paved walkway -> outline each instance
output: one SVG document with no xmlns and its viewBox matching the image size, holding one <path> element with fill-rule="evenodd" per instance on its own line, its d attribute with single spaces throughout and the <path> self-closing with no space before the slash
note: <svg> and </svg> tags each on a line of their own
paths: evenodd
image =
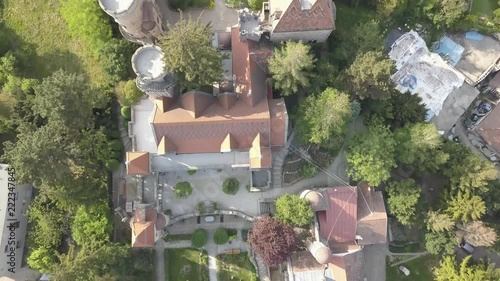
<svg viewBox="0 0 500 281">
<path fill-rule="evenodd" d="M 378 245 L 368 245 L 363 248 L 364 262 L 364 269 L 366 278 L 366 281 L 385 281 L 386 275 L 386 256 L 390 254 L 387 244 L 382 244 Z"/>
<path fill-rule="evenodd" d="M 205 247 L 206 252 L 207 250 L 208 258 L 209 280 L 212 281 L 217 281 L 217 261 L 216 257 L 218 253 L 218 249 L 217 251 L 218 246 L 213 242 L 214 232 L 215 231 L 208 231 L 208 241 L 206 246 Z"/>
<path fill-rule="evenodd" d="M 156 243 L 155 248 L 155 265 L 156 271 L 157 281 L 165 281 L 165 269 L 164 267 L 165 263 L 164 258 L 165 246 L 163 240 L 161 240 Z"/>
</svg>

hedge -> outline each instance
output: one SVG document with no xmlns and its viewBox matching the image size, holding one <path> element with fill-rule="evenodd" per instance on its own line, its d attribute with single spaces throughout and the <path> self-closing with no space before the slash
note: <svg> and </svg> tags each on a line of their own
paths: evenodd
<svg viewBox="0 0 500 281">
<path fill-rule="evenodd" d="M 215 244 L 220 245 L 226 244 L 229 240 L 229 235 L 227 229 L 223 228 L 217 228 L 214 234 L 214 235 L 213 239 Z"/>
<path fill-rule="evenodd" d="M 229 195 L 233 195 L 237 193 L 239 189 L 239 181 L 235 178 L 228 178 L 224 181 L 223 186 L 223 191 L 224 193 Z"/>
<path fill-rule="evenodd" d="M 192 234 L 191 238 L 193 247 L 200 248 L 204 246 L 207 242 L 207 240 L 208 240 L 206 231 L 202 229 L 198 229 Z"/>
<path fill-rule="evenodd" d="M 109 142 L 109 148 L 110 146 L 111 150 L 116 151 L 122 151 L 123 149 L 123 145 L 121 141 L 119 140 L 113 140 Z"/>
</svg>

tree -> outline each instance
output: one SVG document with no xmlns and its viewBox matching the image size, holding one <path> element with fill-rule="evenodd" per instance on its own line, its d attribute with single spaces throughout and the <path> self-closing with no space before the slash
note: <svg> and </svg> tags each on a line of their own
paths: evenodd
<svg viewBox="0 0 500 281">
<path fill-rule="evenodd" d="M 450 231 L 454 228 L 455 223 L 449 214 L 432 211 L 430 211 L 427 215 L 427 229 L 436 232 Z"/>
<path fill-rule="evenodd" d="M 188 197 L 192 192 L 192 188 L 189 182 L 178 182 L 175 186 L 175 193 L 176 197 L 180 199 L 184 199 Z"/>
<path fill-rule="evenodd" d="M 112 230 L 112 225 L 110 219 L 110 209 L 105 203 L 101 202 L 90 206 L 81 206 L 78 208 L 71 225 L 72 235 L 73 238 L 79 246 L 97 242 L 109 242 L 110 235 Z"/>
<path fill-rule="evenodd" d="M 403 10 L 406 8 L 407 4 L 407 0 L 378 0 L 377 3 L 377 12 L 381 17 L 386 18 L 387 18 L 393 14 Z"/>
<path fill-rule="evenodd" d="M 486 205 L 487 210 L 487 214 L 491 216 L 498 216 L 498 215 L 500 211 L 500 180 L 493 180 L 495 181 L 490 181 L 488 184 L 487 190 L 483 192 L 480 192 L 480 196 L 481 196 Z"/>
<path fill-rule="evenodd" d="M 131 70 L 131 58 L 134 51 L 134 45 L 127 40 L 123 39 L 112 38 L 104 43 L 103 47 L 99 49 L 99 58 L 100 64 L 102 68 L 108 75 L 110 82 L 114 84 L 121 80 L 124 80 L 130 77 Z"/>
<path fill-rule="evenodd" d="M 96 1 L 90 0 L 70 0 L 62 2 L 60 11 L 62 16 L 68 25 L 68 29 L 73 36 L 83 39 L 90 49 L 97 53 L 106 41 L 110 40 L 112 36 L 112 32 L 110 22 Z"/>
<path fill-rule="evenodd" d="M 392 182 L 387 186 L 386 190 L 389 196 L 388 200 L 389 210 L 391 214 L 395 216 L 400 223 L 404 225 L 411 225 L 415 223 L 416 208 L 419 201 L 420 195 L 420 188 L 416 184 L 416 182 L 412 179 L 402 181 Z"/>
<path fill-rule="evenodd" d="M 443 0 L 439 1 L 430 1 L 431 4 L 424 8 L 424 10 L 428 10 L 427 15 L 435 24 L 441 27 L 445 26 L 450 27 L 454 24 L 464 15 L 468 8 L 469 3 L 465 0 Z"/>
<path fill-rule="evenodd" d="M 230 177 L 231 178 L 227 178 L 223 183 L 223 191 L 224 193 L 229 195 L 233 195 L 237 193 L 239 189 L 239 182 L 236 178 Z"/>
<path fill-rule="evenodd" d="M 310 78 L 310 84 L 306 91 L 312 94 L 320 94 L 328 88 L 334 88 L 342 91 L 346 91 L 344 72 L 340 72 L 337 67 L 330 63 L 326 60 L 318 60 L 315 64 L 315 68 Z"/>
<path fill-rule="evenodd" d="M 307 200 L 302 198 L 298 195 L 292 194 L 285 194 L 276 199 L 275 206 L 276 211 L 275 218 L 279 221 L 292 226 L 305 226 L 309 224 L 313 221 L 314 216 L 314 212 L 310 204 Z"/>
<path fill-rule="evenodd" d="M 191 238 L 193 247 L 198 248 L 200 248 L 204 246 L 208 240 L 206 231 L 202 229 L 196 229 L 198 230 L 194 231 Z"/>
<path fill-rule="evenodd" d="M 265 1 L 263 0 L 248 0 L 248 4 L 251 9 L 256 10 L 261 10 L 262 8 L 262 3 Z"/>
<path fill-rule="evenodd" d="M 471 195 L 470 192 L 460 192 L 455 196 L 453 197 L 449 203 L 447 211 L 452 217 L 454 220 L 458 221 L 467 222 L 471 220 L 475 220 L 480 219 L 482 215 L 486 212 L 486 207 L 484 202 L 479 196 L 475 195 Z"/>
<path fill-rule="evenodd" d="M 163 50 L 168 51 L 168 55 L 164 56 L 165 65 L 167 70 L 177 75 L 182 88 L 198 88 L 205 85 L 211 85 L 221 79 L 224 73 L 222 66 L 223 56 L 217 49 L 212 46 L 212 32 L 210 24 L 206 25 L 201 23 L 201 17 L 194 21 L 190 18 L 186 20 L 181 14 L 180 18 L 175 25 L 168 24 L 169 32 L 165 33 L 159 40 L 159 44 Z"/>
<path fill-rule="evenodd" d="M 310 46 L 300 42 L 287 41 L 281 48 L 275 50 L 273 56 L 269 61 L 269 69 L 272 74 L 275 87 L 281 90 L 281 95 L 286 96 L 292 95 L 299 91 L 300 88 L 307 88 L 310 84 L 311 72 L 314 68 L 315 57 L 310 52 Z"/>
<path fill-rule="evenodd" d="M 473 154 L 467 150 L 464 157 L 455 157 L 451 158 L 447 168 L 444 169 L 443 173 L 450 178 L 452 188 L 464 191 L 478 189 L 483 192 L 486 191 L 489 181 L 495 180 L 499 172 L 496 170 L 491 162 L 483 160 L 477 155 Z"/>
<path fill-rule="evenodd" d="M 369 133 L 365 136 L 359 135 L 354 138 L 349 146 L 346 157 L 348 165 L 348 173 L 352 176 L 354 180 L 363 181 L 367 181 L 370 186 L 377 186 L 390 177 L 390 169 L 396 167 L 395 156 L 395 151 L 396 143 L 392 134 L 386 126 L 379 124 L 375 124 L 369 128 Z"/>
<path fill-rule="evenodd" d="M 393 88 L 392 81 L 390 77 L 395 70 L 395 63 L 380 51 L 371 51 L 364 53 L 359 53 L 350 67 L 346 71 L 351 81 L 352 90 L 361 100 L 369 97 L 375 99 L 386 99 L 390 97 L 390 89 Z"/>
<path fill-rule="evenodd" d="M 440 262 L 439 266 L 434 269 L 435 281 L 479 281 L 500 280 L 500 269 L 496 269 L 494 265 L 489 263 L 483 262 L 476 264 L 471 264 L 471 260 L 472 256 L 466 256 L 458 266 L 457 262 L 454 256 L 445 256 Z"/>
<path fill-rule="evenodd" d="M 213 236 L 214 242 L 215 244 L 219 245 L 223 245 L 227 243 L 229 241 L 229 237 L 227 229 L 223 228 L 217 228 L 214 233 L 214 238 Z"/>
<path fill-rule="evenodd" d="M 495 243 L 497 238 L 497 234 L 493 228 L 487 226 L 481 221 L 473 221 L 471 222 L 462 224 L 458 224 L 456 234 L 458 241 L 464 240 L 470 244 L 477 247 L 484 246 L 491 246 Z"/>
<path fill-rule="evenodd" d="M 0 58 L 0 89 L 4 84 L 8 82 L 10 76 L 11 77 L 16 77 L 18 73 L 18 61 L 16 57 L 12 51 L 8 51 L 4 56 Z"/>
<path fill-rule="evenodd" d="M 72 74 L 59 70 L 51 76 L 44 79 L 41 84 L 35 87 L 35 97 L 33 103 L 33 108 L 34 112 L 45 118 L 50 122 L 57 123 L 73 130 L 79 130 L 87 127 L 91 124 L 92 118 L 92 108 L 97 105 L 96 100 L 99 100 L 98 94 L 93 90 L 89 86 L 82 75 Z"/>
<path fill-rule="evenodd" d="M 458 243 L 456 241 L 453 235 L 449 232 L 430 232 L 425 234 L 425 247 L 430 254 L 437 255 L 449 255 L 453 254 Z"/>
<path fill-rule="evenodd" d="M 406 164 L 411 164 L 419 170 L 435 172 L 449 159 L 449 155 L 441 149 L 443 142 L 442 137 L 437 130 L 434 124 L 430 123 L 418 123 L 396 130 L 395 133 L 395 137 L 398 143 L 396 151 L 397 159 L 399 161 Z"/>
<path fill-rule="evenodd" d="M 359 53 L 363 53 L 371 51 L 382 51 L 384 47 L 384 41 L 380 29 L 380 23 L 375 20 L 370 20 L 366 22 L 360 22 L 354 26 L 352 36 L 349 38 L 354 49 Z"/>
<path fill-rule="evenodd" d="M 44 247 L 40 247 L 31 251 L 28 256 L 26 261 L 30 268 L 35 269 L 41 272 L 48 273 L 53 266 L 58 262 L 57 251 Z"/>
<path fill-rule="evenodd" d="M 310 142 L 326 146 L 328 145 L 330 138 L 337 139 L 345 134 L 352 116 L 352 112 L 348 95 L 333 88 L 327 88 L 324 92 L 319 95 L 313 95 L 308 97 L 300 103 L 296 123 L 296 128 L 304 142 Z"/>
<path fill-rule="evenodd" d="M 116 88 L 116 92 L 119 103 L 123 106 L 131 106 L 137 103 L 143 98 L 145 94 L 137 88 L 135 80 L 129 80 L 127 81 L 122 81 L 118 84 Z"/>
<path fill-rule="evenodd" d="M 268 266 L 275 267 L 285 261 L 291 255 L 295 245 L 294 231 L 291 227 L 269 217 L 264 217 L 254 222 L 252 230 L 249 234 L 248 241 L 254 252 L 260 256 Z"/>
</svg>

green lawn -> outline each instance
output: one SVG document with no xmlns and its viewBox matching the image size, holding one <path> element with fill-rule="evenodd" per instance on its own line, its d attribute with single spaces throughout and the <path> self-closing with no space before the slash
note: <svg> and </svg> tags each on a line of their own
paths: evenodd
<svg viewBox="0 0 500 281">
<path fill-rule="evenodd" d="M 192 234 L 170 234 L 163 238 L 166 242 L 174 241 L 191 240 L 192 236 Z"/>
<path fill-rule="evenodd" d="M 165 281 L 208 281 L 208 257 L 205 251 L 201 251 L 196 249 L 167 249 L 165 252 Z"/>
<path fill-rule="evenodd" d="M 493 11 L 498 8 L 499 8 L 497 0 L 473 0 L 471 13 L 472 12 L 473 14 L 491 16 Z"/>
<path fill-rule="evenodd" d="M 389 264 L 389 258 L 386 258 L 386 281 L 428 281 L 435 280 L 431 269 L 439 265 L 439 257 L 432 255 L 426 255 L 419 258 L 413 260 L 402 265 L 408 268 L 411 272 L 409 276 L 404 276 L 404 274 L 398 269 L 399 265 L 392 267 Z"/>
<path fill-rule="evenodd" d="M 4 0 L 3 20 L 6 26 L 11 32 L 11 40 L 14 44 L 19 45 L 35 53 L 30 69 L 26 70 L 26 75 L 36 78 L 42 78 L 48 76 L 53 72 L 62 68 L 68 71 L 87 74 L 92 83 L 100 83 L 105 82 L 105 76 L 99 65 L 98 59 L 85 47 L 85 43 L 81 40 L 71 37 L 68 32 L 66 23 L 59 13 L 60 4 L 60 0 Z"/>
<path fill-rule="evenodd" d="M 218 281 L 258 281 L 255 268 L 251 262 L 246 252 L 243 252 L 239 254 L 230 255 L 222 254 L 217 256 L 218 276 Z"/>
</svg>

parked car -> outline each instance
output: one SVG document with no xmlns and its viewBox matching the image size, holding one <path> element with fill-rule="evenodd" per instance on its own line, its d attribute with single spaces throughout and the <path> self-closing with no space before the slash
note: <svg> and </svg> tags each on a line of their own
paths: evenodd
<svg viewBox="0 0 500 281">
<path fill-rule="evenodd" d="M 401 272 L 404 272 L 402 273 L 406 276 L 409 276 L 410 274 L 410 270 L 404 266 L 402 266 L 402 265 L 398 267 Z"/>
<path fill-rule="evenodd" d="M 460 244 L 460 247 L 470 254 L 472 254 L 474 252 L 475 248 L 470 244 L 464 241 Z"/>
</svg>

